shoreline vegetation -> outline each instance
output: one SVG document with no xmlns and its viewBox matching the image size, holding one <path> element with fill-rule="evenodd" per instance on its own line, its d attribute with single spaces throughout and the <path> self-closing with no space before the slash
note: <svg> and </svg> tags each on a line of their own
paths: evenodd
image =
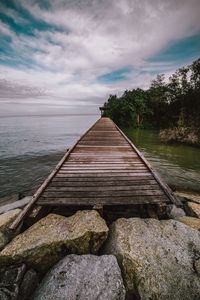
<svg viewBox="0 0 200 300">
<path fill-rule="evenodd" d="M 110 95 L 108 99 L 104 104 L 104 111 L 103 116 L 109 116 L 120 127 L 129 127 L 155 129 L 160 129 L 160 140 L 166 143 L 171 142 L 178 142 L 196 146 L 200 146 L 200 57 L 190 65 L 185 67 L 180 68 L 166 80 L 164 74 L 159 74 L 151 83 L 149 88 L 145 90 L 139 88 L 125 91 L 121 97 L 114 95 Z"/>
</svg>

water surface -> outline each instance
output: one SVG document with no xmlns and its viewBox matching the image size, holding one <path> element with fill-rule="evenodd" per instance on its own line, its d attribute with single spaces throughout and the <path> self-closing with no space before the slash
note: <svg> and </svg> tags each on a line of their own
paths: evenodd
<svg viewBox="0 0 200 300">
<path fill-rule="evenodd" d="M 164 180 L 169 184 L 173 186 L 185 189 L 190 189 L 200 191 L 200 149 L 192 146 L 181 144 L 165 144 L 160 142 L 159 137 L 159 133 L 158 131 L 143 129 L 125 129 L 126 134 L 145 156 L 150 162 L 155 169 L 160 173 Z"/>
<path fill-rule="evenodd" d="M 31 189 L 41 183 L 61 158 L 66 151 L 99 117 L 96 115 L 51 115 L 49 116 L 20 116 L 0 117 L 0 196 L 8 195 L 13 193 L 25 191 Z"/>
</svg>

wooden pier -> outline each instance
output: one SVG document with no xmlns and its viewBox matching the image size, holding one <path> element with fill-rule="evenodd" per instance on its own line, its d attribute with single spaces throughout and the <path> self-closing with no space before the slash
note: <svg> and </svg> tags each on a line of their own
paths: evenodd
<svg viewBox="0 0 200 300">
<path fill-rule="evenodd" d="M 111 119 L 102 117 L 89 129 L 63 157 L 55 169 L 45 181 L 35 194 L 30 202 L 11 226 L 11 229 L 15 229 L 23 219 L 32 209 L 36 205 L 40 207 L 56 207 L 65 206 L 66 208 L 75 207 L 79 208 L 84 207 L 89 207 L 103 210 L 106 207 L 115 207 L 120 206 L 122 211 L 127 206 L 135 209 L 145 205 L 149 207 L 166 207 L 167 204 L 178 203 L 169 187 L 165 184 L 138 150 L 115 124 Z"/>
</svg>

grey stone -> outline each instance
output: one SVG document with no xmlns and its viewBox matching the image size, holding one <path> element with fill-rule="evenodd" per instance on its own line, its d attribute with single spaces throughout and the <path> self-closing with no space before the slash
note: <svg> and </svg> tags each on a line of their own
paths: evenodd
<svg viewBox="0 0 200 300">
<path fill-rule="evenodd" d="M 68 253 L 79 254 L 97 253 L 99 249 L 107 238 L 108 232 L 108 228 L 105 222 L 96 211 L 91 210 L 89 211 L 80 211 L 68 218 L 54 214 L 50 214 L 13 239 L 3 250 L 0 254 L 0 264 L 5 265 L 16 263 L 25 262 L 30 267 L 41 272 L 46 271 L 64 256 Z"/>
<path fill-rule="evenodd" d="M 19 265 L 15 266 L 15 265 L 7 267 L 0 268 L 0 299 L 3 300 L 16 300 L 18 299 L 19 291 L 19 287 L 20 285 L 26 270 L 26 266 L 23 264 L 21 265 Z"/>
<path fill-rule="evenodd" d="M 7 233 L 0 232 L 0 252 L 2 250 L 9 241 L 9 239 L 8 235 L 5 234 Z"/>
<path fill-rule="evenodd" d="M 176 220 L 185 224 L 188 226 L 190 226 L 192 228 L 200 231 L 200 219 L 198 218 L 196 218 L 188 216 L 182 216 L 184 217 L 180 217 L 176 219 Z"/>
<path fill-rule="evenodd" d="M 0 198 L 0 203 L 1 205 L 5 205 L 16 201 L 19 200 L 19 193 L 15 194 L 13 194 L 6 196 Z"/>
<path fill-rule="evenodd" d="M 120 270 L 115 257 L 111 255 L 98 256 L 90 255 L 84 255 L 80 256 L 74 255 L 67 256 L 51 269 L 42 282 L 35 294 L 33 300 L 74 300 L 78 299 L 81 300 L 121 300 L 125 299 L 125 290 L 122 279 Z"/>
<path fill-rule="evenodd" d="M 200 233 L 182 223 L 172 220 L 163 220 L 131 218 L 132 219 L 119 219 L 112 224 L 110 231 L 109 238 L 106 243 L 104 253 L 108 254 L 112 254 L 116 256 L 121 267 L 125 285 L 130 299 L 134 297 L 138 297 L 138 299 L 171 300 L 195 300 L 200 299 L 200 280 L 194 265 L 196 261 L 200 256 Z"/>
<path fill-rule="evenodd" d="M 0 215 L 0 231 L 3 232 L 15 219 L 20 212 L 22 210 L 18 209 L 15 209 Z"/>
<path fill-rule="evenodd" d="M 1 251 L 10 240 L 13 236 L 14 234 L 13 232 L 12 235 L 8 229 L 9 226 L 14 220 L 20 212 L 22 210 L 18 209 L 16 209 L 0 215 L 0 249 Z"/>
<path fill-rule="evenodd" d="M 175 219 L 179 217 L 182 217 L 186 215 L 183 209 L 182 208 L 178 208 L 176 205 L 172 205 L 171 209 L 168 215 L 169 217 L 170 218 Z"/>
<path fill-rule="evenodd" d="M 35 290 L 38 285 L 39 279 L 38 280 L 38 275 L 36 271 L 32 269 L 28 270 L 24 276 L 24 277 L 20 286 L 19 295 L 18 299 L 19 298 L 21 300 L 29 300 L 33 294 Z"/>
<path fill-rule="evenodd" d="M 32 198 L 31 196 L 26 196 L 28 197 L 25 197 L 22 199 L 9 204 L 4 205 L 0 207 L 0 214 L 4 213 L 17 208 L 21 208 L 25 206 Z"/>
<path fill-rule="evenodd" d="M 193 202 L 198 203 L 200 204 L 200 194 L 195 192 L 187 191 L 178 191 L 174 194 L 177 196 L 185 200 L 185 201 L 189 201 Z"/>
<path fill-rule="evenodd" d="M 187 202 L 187 204 L 186 209 L 188 213 L 190 216 L 200 218 L 200 204 L 191 202 Z"/>
</svg>

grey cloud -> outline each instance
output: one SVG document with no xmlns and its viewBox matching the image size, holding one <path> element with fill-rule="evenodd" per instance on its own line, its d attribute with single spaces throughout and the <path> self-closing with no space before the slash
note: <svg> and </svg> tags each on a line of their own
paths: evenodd
<svg viewBox="0 0 200 300">
<path fill-rule="evenodd" d="M 4 79 L 0 79 L 0 99 L 6 99 L 4 98 L 12 99 L 10 98 L 19 99 L 26 99 L 29 97 L 35 97 L 44 96 L 45 94 L 45 92 L 40 89 L 36 87 L 27 86 L 23 85 L 15 84 L 17 83 L 10 82 Z"/>
</svg>

